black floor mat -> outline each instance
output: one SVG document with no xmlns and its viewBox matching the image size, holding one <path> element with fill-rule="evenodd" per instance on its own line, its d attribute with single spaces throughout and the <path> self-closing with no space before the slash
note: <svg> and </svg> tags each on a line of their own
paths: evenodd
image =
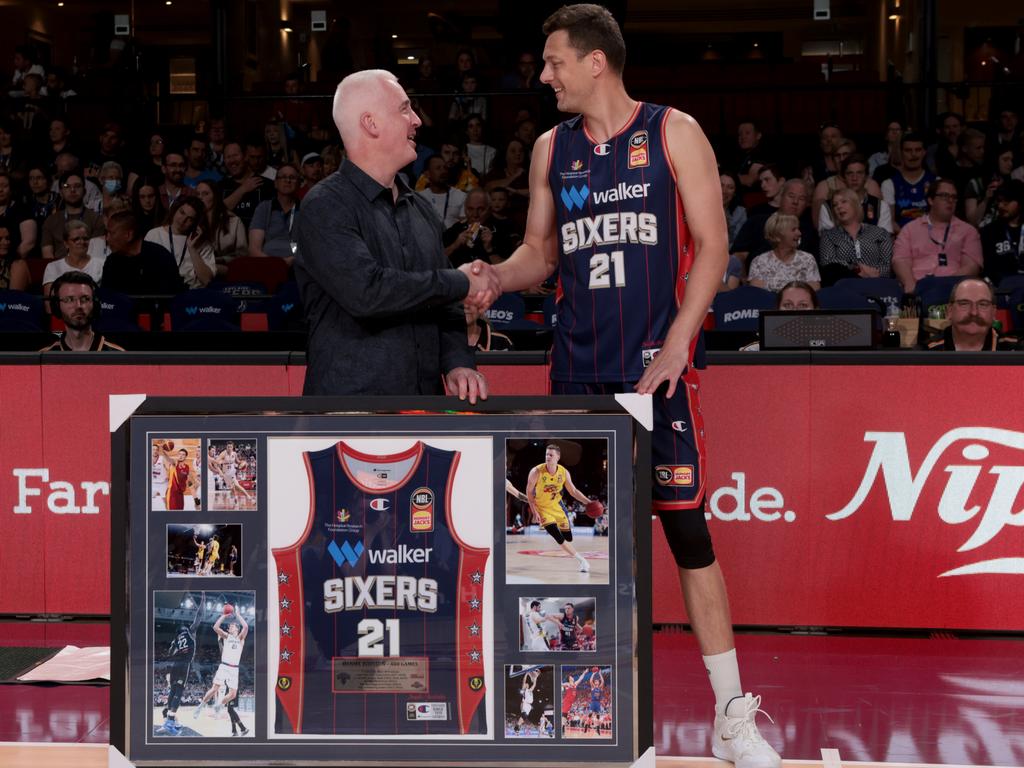
<svg viewBox="0 0 1024 768">
<path fill-rule="evenodd" d="M 0 647 L 0 683 L 17 683 L 17 677 L 40 663 L 56 654 L 61 648 L 17 647 Z"/>
</svg>

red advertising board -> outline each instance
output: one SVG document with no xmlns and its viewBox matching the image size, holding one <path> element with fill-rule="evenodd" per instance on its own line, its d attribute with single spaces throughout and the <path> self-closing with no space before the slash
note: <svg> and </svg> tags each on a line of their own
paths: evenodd
<svg viewBox="0 0 1024 768">
<path fill-rule="evenodd" d="M 1024 630 L 1024 610 L 1015 598 L 1024 577 L 1024 425 L 1019 404 L 1024 393 L 1018 369 L 1008 366 L 750 366 L 716 366 L 703 373 L 703 402 L 709 453 L 708 514 L 718 556 L 726 574 L 736 624 L 940 628 Z M 0 613 L 108 613 L 109 467 L 108 396 L 113 393 L 188 396 L 301 394 L 302 370 L 280 366 L 148 366 L 0 365 L 5 415 L 0 435 Z M 541 366 L 495 366 L 486 370 L 497 394 L 544 394 L 547 386 Z M 658 590 L 653 604 L 655 622 L 686 621 L 677 589 Z M 654 583 L 674 584 L 676 570 L 659 529 L 655 526 Z"/>
</svg>

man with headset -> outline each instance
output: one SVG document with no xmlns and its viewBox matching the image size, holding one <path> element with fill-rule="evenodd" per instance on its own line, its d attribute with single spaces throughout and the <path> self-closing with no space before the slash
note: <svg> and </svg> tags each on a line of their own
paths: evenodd
<svg viewBox="0 0 1024 768">
<path fill-rule="evenodd" d="M 100 312 L 100 304 L 96 294 L 98 286 L 91 276 L 79 271 L 71 271 L 60 276 L 52 284 L 50 298 L 52 313 L 64 322 L 66 330 L 57 341 L 40 351 L 123 351 L 122 347 L 105 340 L 103 336 L 95 332 L 92 327 Z"/>
</svg>

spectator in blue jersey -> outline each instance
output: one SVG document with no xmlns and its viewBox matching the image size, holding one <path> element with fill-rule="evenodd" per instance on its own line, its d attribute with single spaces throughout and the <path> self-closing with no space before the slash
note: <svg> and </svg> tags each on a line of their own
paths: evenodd
<svg viewBox="0 0 1024 768">
<path fill-rule="evenodd" d="M 901 159 L 901 168 L 881 184 L 881 196 L 892 208 L 895 233 L 915 219 L 925 215 L 928 205 L 926 195 L 927 187 L 936 178 L 924 167 L 925 147 L 923 137 L 916 133 L 906 133 L 901 139 L 900 147 Z"/>
<path fill-rule="evenodd" d="M 187 167 L 183 180 L 188 187 L 195 189 L 201 181 L 219 182 L 222 178 L 221 174 L 208 167 L 208 152 L 209 144 L 207 138 L 200 133 L 192 137 L 185 151 Z"/>
<path fill-rule="evenodd" d="M 999 187 L 994 193 L 995 205 L 999 217 L 980 230 L 984 262 L 984 275 L 997 284 L 1007 276 L 1024 274 L 1024 237 L 1022 233 L 1022 206 L 1024 206 L 1024 181 L 1012 179 Z"/>
</svg>

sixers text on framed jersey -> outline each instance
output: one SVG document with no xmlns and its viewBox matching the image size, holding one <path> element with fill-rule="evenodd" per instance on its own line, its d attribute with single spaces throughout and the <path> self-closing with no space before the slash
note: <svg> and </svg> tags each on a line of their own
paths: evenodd
<svg viewBox="0 0 1024 768">
<path fill-rule="evenodd" d="M 278 708 L 274 732 L 285 734 L 370 735 L 464 734 L 486 732 L 483 644 L 484 574 L 489 550 L 469 546 L 459 537 L 452 522 L 451 493 L 461 454 L 418 443 L 401 453 L 385 456 L 362 454 L 343 441 L 328 448 L 302 454 L 312 494 L 304 533 L 289 547 L 273 550 L 278 592 L 279 647 L 275 680 Z"/>
</svg>

